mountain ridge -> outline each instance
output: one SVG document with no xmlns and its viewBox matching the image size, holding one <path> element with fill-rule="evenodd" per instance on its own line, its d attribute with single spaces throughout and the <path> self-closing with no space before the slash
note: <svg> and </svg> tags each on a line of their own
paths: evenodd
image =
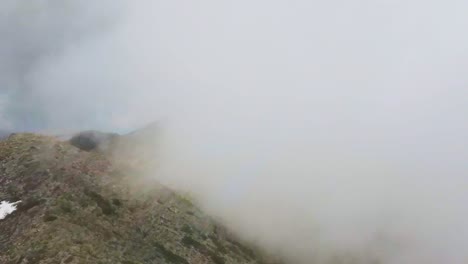
<svg viewBox="0 0 468 264">
<path fill-rule="evenodd" d="M 141 176 L 129 166 L 121 166 L 107 153 L 96 151 L 84 151 L 54 137 L 27 133 L 15 134 L 0 142 L 0 201 L 18 202 L 17 210 L 0 221 L 0 263 L 10 264 L 49 263 L 120 263 L 124 264 L 161 263 L 199 264 L 204 263 L 226 264 L 231 263 L 278 263 L 277 259 L 268 256 L 261 250 L 238 239 L 223 226 L 206 214 L 190 200 L 155 181 Z"/>
</svg>

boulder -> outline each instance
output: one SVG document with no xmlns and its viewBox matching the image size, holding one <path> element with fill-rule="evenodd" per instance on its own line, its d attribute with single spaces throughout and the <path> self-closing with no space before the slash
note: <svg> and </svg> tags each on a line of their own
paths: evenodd
<svg viewBox="0 0 468 264">
<path fill-rule="evenodd" d="M 107 150 L 111 144 L 120 136 L 115 133 L 108 133 L 97 131 L 91 130 L 89 131 L 84 131 L 77 134 L 72 137 L 69 141 L 72 145 L 80 149 L 85 151 L 100 150 Z"/>
</svg>

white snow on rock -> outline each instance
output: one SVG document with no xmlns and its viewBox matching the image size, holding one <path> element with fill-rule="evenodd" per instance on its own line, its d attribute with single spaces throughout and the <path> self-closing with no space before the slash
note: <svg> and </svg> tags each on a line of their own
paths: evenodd
<svg viewBox="0 0 468 264">
<path fill-rule="evenodd" d="M 16 201 L 18 202 L 11 203 L 7 201 L 2 201 L 0 204 L 0 220 L 4 219 L 6 216 L 10 214 L 16 210 L 16 205 L 22 201 Z"/>
</svg>

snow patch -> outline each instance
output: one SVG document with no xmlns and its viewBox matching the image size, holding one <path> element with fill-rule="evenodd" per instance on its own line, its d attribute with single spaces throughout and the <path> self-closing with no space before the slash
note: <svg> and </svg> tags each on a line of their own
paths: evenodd
<svg viewBox="0 0 468 264">
<path fill-rule="evenodd" d="M 7 201 L 2 201 L 0 204 L 0 220 L 4 219 L 6 216 L 10 214 L 16 210 L 16 205 L 22 201 L 16 201 L 18 202 L 11 203 Z"/>
</svg>

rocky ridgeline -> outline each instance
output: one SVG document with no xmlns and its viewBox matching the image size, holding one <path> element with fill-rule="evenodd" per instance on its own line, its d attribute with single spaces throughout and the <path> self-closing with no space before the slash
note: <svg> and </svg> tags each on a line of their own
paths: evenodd
<svg viewBox="0 0 468 264">
<path fill-rule="evenodd" d="M 213 263 L 217 264 L 232 263 L 276 263 L 240 241 L 210 217 L 206 215 L 189 200 L 154 181 L 140 177 L 137 169 L 130 166 L 119 166 L 107 151 L 97 151 L 104 142 L 108 151 L 122 136 L 111 134 L 79 134 L 80 140 L 61 141 L 53 137 L 30 134 L 15 134 L 0 142 L 0 201 L 19 202 L 16 210 L 0 222 L 0 264 L 91 263 L 127 264 L 148 263 L 167 263 L 190 264 Z M 129 138 L 136 137 L 132 133 Z"/>
</svg>

